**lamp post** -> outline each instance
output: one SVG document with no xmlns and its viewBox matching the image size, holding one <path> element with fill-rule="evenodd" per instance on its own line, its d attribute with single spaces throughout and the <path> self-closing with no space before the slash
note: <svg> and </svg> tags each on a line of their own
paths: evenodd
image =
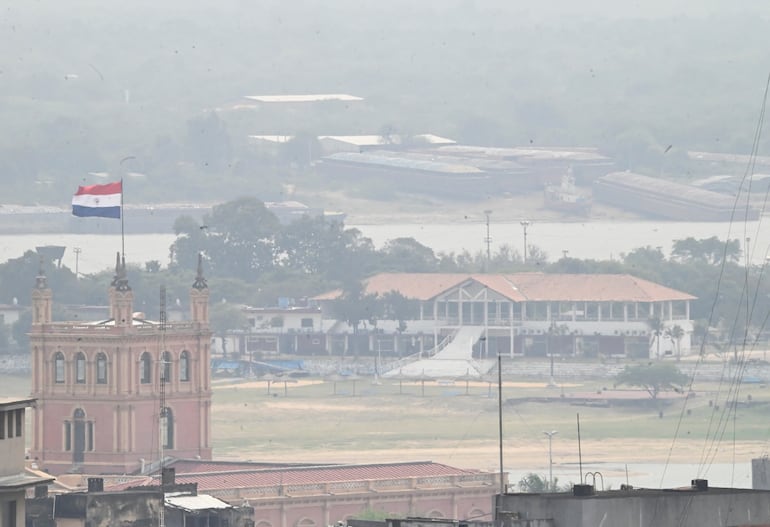
<svg viewBox="0 0 770 527">
<path fill-rule="evenodd" d="M 553 478 L 553 474 L 552 467 L 553 469 L 552 450 L 552 440 L 554 435 L 558 434 L 558 431 L 553 430 L 551 431 L 544 431 L 543 433 L 548 436 L 549 454 L 549 474 L 548 491 L 553 493 L 553 485 L 554 487 Z"/>
<path fill-rule="evenodd" d="M 79 257 L 82 251 L 83 250 L 79 247 L 75 247 L 74 246 L 73 251 L 75 255 L 75 273 L 76 279 L 79 279 Z"/>
<path fill-rule="evenodd" d="M 488 272 L 491 260 L 491 248 L 490 225 L 490 216 L 493 210 L 483 210 L 486 218 L 486 236 L 484 240 L 486 244 L 487 260 L 487 270 Z"/>
<path fill-rule="evenodd" d="M 528 220 L 521 220 L 520 223 L 523 229 L 523 239 L 524 243 L 523 252 L 523 263 L 527 263 L 527 229 L 531 222 Z"/>
</svg>

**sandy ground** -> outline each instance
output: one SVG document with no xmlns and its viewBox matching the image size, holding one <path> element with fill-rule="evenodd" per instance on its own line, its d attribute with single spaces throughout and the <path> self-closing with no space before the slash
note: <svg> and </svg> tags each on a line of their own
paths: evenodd
<svg viewBox="0 0 770 527">
<path fill-rule="evenodd" d="M 458 410 L 458 429 L 468 429 L 467 438 L 433 439 L 426 441 L 397 441 L 393 446 L 374 449 L 366 447 L 366 435 L 359 432 L 355 436 L 357 443 L 354 448 L 325 447 L 320 445 L 297 450 L 296 445 L 284 445 L 274 441 L 267 449 L 264 442 L 250 442 L 236 453 L 229 454 L 219 451 L 218 458 L 287 462 L 352 463 L 421 461 L 429 460 L 469 469 L 499 470 L 499 439 L 481 438 L 473 433 L 469 410 Z M 700 464 L 704 459 L 711 463 L 749 462 L 752 458 L 761 456 L 769 447 L 766 441 L 723 441 L 717 450 L 712 451 L 702 439 L 687 439 L 684 431 L 674 442 L 673 436 L 662 439 L 634 438 L 591 440 L 583 440 L 580 446 L 584 464 Z M 280 397 L 262 404 L 259 412 L 265 417 L 285 414 L 290 420 L 306 413 L 309 424 L 315 419 L 331 419 L 335 415 L 346 414 L 345 426 L 355 426 L 356 418 L 375 411 L 372 399 L 347 397 L 336 399 L 326 396 L 313 399 L 293 399 Z M 542 470 L 547 450 L 547 441 L 540 437 L 530 440 L 524 439 L 511 428 L 517 425 L 511 420 L 503 426 L 512 432 L 503 442 L 504 463 L 507 470 Z M 564 466 L 578 463 L 578 445 L 576 439 L 559 436 L 553 445 L 554 463 Z M 409 413 L 422 415 L 429 426 L 431 413 L 452 411 L 428 405 L 422 405 L 414 399 Z M 505 382 L 505 389 L 542 387 L 542 382 Z M 266 390 L 266 384 L 261 381 L 238 383 L 238 389 Z M 226 413 L 237 412 L 242 403 L 220 404 L 214 409 Z M 322 381 L 302 379 L 288 387 L 317 384 Z M 390 405 L 381 409 L 384 414 L 393 417 L 394 407 Z M 478 390 L 486 390 L 488 383 L 470 383 Z M 278 393 L 284 391 L 283 382 L 273 386 Z M 456 387 L 463 388 L 465 383 L 457 383 Z M 344 427 L 339 434 L 345 434 Z"/>
<path fill-rule="evenodd" d="M 586 217 L 573 215 L 544 207 L 542 192 L 537 192 L 520 195 L 490 196 L 486 200 L 469 202 L 441 201 L 424 196 L 402 196 L 396 201 L 374 201 L 352 197 L 340 192 L 324 192 L 311 196 L 302 197 L 308 201 L 321 205 L 327 210 L 340 210 L 346 213 L 346 223 L 352 225 L 434 223 L 451 223 L 467 221 L 469 214 L 483 218 L 483 210 L 493 210 L 495 222 L 514 222 L 525 218 L 538 221 L 586 221 Z M 593 221 L 624 220 L 640 219 L 638 215 L 594 202 L 588 219 Z"/>
</svg>

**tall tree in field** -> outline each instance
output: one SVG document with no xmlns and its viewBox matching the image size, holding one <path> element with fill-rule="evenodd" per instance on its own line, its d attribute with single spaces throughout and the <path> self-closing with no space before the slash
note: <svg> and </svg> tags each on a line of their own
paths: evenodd
<svg viewBox="0 0 770 527">
<path fill-rule="evenodd" d="M 681 391 L 688 381 L 688 377 L 684 374 L 674 365 L 670 363 L 660 362 L 653 362 L 646 364 L 642 364 L 631 366 L 627 366 L 616 376 L 615 381 L 618 385 L 638 386 L 646 390 L 652 399 L 656 402 L 660 392 L 670 390 Z"/>
</svg>

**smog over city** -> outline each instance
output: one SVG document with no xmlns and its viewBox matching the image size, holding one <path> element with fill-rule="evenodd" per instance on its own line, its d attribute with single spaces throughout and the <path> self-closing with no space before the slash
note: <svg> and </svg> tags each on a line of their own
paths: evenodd
<svg viewBox="0 0 770 527">
<path fill-rule="evenodd" d="M 187 2 L 7 1 L 0 12 L 0 438 L 20 438 L 28 489 L 27 521 L 57 520 L 46 493 L 67 495 L 71 489 L 113 496 L 135 485 L 148 493 L 141 507 L 101 498 L 86 506 L 62 497 L 65 513 L 98 523 L 120 508 L 125 522 L 246 527 L 318 527 L 360 519 L 428 517 L 519 527 L 533 517 L 559 527 L 571 509 L 518 497 L 558 492 L 575 498 L 618 489 L 770 489 L 767 464 L 770 367 L 770 229 L 764 220 L 770 186 L 770 138 L 764 128 L 770 78 L 770 13 L 762 0 L 547 1 L 457 0 L 423 2 L 232 0 Z M 639 510 L 640 525 L 702 525 L 711 509 L 673 505 L 664 518 L 658 503 Z M 748 493 L 723 525 L 770 523 Z M 613 509 L 568 525 L 619 524 Z M 0 526 L 19 514 L 3 508 L 0 482 Z M 17 470 L 0 462 L 0 480 Z"/>
</svg>

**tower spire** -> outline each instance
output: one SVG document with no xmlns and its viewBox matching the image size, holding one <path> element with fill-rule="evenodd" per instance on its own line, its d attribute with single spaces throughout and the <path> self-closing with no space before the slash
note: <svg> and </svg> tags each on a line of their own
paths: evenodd
<svg viewBox="0 0 770 527">
<path fill-rule="evenodd" d="M 201 253 L 198 253 L 197 274 L 194 282 L 192 286 L 195 289 L 200 290 L 207 289 L 207 283 L 205 278 L 203 274 L 202 255 Z"/>
<path fill-rule="evenodd" d="M 47 289 L 47 278 L 44 271 L 44 260 L 43 255 L 40 255 L 39 262 L 39 266 L 38 273 L 36 277 L 36 289 Z"/>
</svg>

